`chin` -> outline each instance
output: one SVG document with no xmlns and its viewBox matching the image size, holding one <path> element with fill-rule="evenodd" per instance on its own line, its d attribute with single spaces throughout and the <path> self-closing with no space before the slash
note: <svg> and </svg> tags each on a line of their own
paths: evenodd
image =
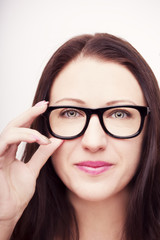
<svg viewBox="0 0 160 240">
<path fill-rule="evenodd" d="M 108 199 L 112 198 L 113 194 L 107 193 L 105 193 L 103 189 L 103 191 L 95 191 L 95 188 L 94 191 L 89 191 L 91 190 L 85 191 L 81 191 L 77 192 L 69 191 L 69 197 L 71 200 L 74 199 L 81 201 L 93 202 L 97 202 L 106 201 Z"/>
</svg>

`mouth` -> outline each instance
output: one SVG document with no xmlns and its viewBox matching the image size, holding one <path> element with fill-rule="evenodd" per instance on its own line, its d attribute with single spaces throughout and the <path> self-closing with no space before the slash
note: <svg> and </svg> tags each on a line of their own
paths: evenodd
<svg viewBox="0 0 160 240">
<path fill-rule="evenodd" d="M 107 162 L 101 161 L 85 161 L 83 162 L 77 163 L 76 166 L 78 169 L 82 171 L 91 175 L 98 175 L 104 172 L 109 170 L 113 165 L 113 164 Z"/>
</svg>

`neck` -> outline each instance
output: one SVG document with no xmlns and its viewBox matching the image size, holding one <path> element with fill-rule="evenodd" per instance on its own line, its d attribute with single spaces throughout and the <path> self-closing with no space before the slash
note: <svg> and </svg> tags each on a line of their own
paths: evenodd
<svg viewBox="0 0 160 240">
<path fill-rule="evenodd" d="M 69 193 L 69 198 L 75 210 L 77 220 L 79 229 L 80 236 L 80 240 L 91 240 L 89 239 L 97 240 L 101 239 L 102 240 L 121 240 L 122 238 L 123 228 L 125 221 L 125 216 L 127 203 L 128 199 L 128 195 L 127 190 L 126 192 L 120 193 L 108 199 L 103 200 L 98 202 L 93 202 L 82 199 L 79 198 L 71 193 Z"/>
</svg>

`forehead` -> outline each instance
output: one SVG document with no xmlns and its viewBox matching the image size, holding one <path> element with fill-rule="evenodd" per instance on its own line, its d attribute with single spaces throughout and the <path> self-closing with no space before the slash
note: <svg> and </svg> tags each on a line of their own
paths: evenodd
<svg viewBox="0 0 160 240">
<path fill-rule="evenodd" d="M 98 107 L 108 102 L 119 101 L 132 101 L 138 105 L 144 105 L 145 103 L 144 97 L 141 89 L 137 81 L 133 75 L 128 69 L 121 65 L 116 63 L 98 60 L 99 59 L 81 57 L 73 61 L 66 66 L 55 79 L 52 85 L 50 93 L 50 102 L 54 103 L 62 99 L 66 99 L 71 98 L 79 99 L 83 101 L 87 104 L 94 107 Z"/>
</svg>

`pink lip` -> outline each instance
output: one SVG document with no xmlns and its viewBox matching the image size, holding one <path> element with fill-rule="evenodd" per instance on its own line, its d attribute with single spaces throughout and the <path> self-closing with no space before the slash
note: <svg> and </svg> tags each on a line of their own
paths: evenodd
<svg viewBox="0 0 160 240">
<path fill-rule="evenodd" d="M 82 171 L 83 171 L 92 175 L 97 175 L 102 173 L 110 169 L 113 165 L 113 164 L 107 162 L 101 161 L 83 161 L 85 162 L 81 162 L 77 164 L 76 163 L 77 168 L 81 170 Z"/>
</svg>

